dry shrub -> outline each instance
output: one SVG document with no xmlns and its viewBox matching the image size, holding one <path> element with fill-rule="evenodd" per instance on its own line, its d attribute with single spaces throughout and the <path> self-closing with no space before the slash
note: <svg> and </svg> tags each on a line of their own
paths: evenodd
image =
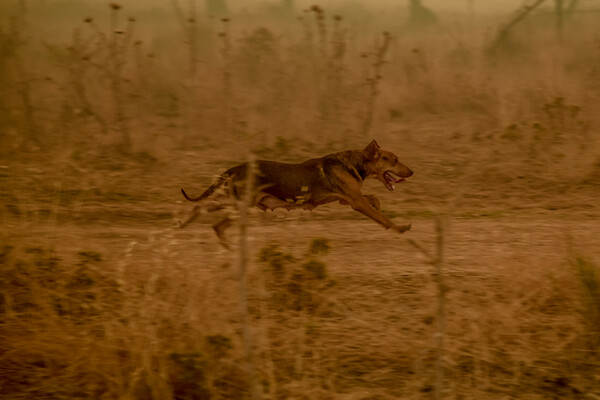
<svg viewBox="0 0 600 400">
<path fill-rule="evenodd" d="M 451 292 L 448 308 L 455 311 L 448 317 L 449 343 L 447 371 L 452 378 L 452 389 L 458 393 L 468 393 L 472 395 L 520 393 L 524 396 L 532 397 L 554 392 L 562 398 L 576 398 L 589 389 L 588 382 L 581 378 L 588 366 L 581 340 L 585 333 L 578 312 L 578 291 L 576 278 L 566 266 L 559 263 L 550 269 L 532 259 L 527 271 L 517 270 L 512 266 L 499 267 L 497 271 L 483 281 L 469 277 L 466 282 L 456 282 L 456 291 Z M 467 305 L 476 304 L 476 308 Z M 507 287 L 504 282 L 511 282 Z"/>
<path fill-rule="evenodd" d="M 177 259 L 177 241 L 168 233 L 151 236 L 147 242 L 133 243 L 113 266 L 98 252 L 87 251 L 65 258 L 46 248 L 4 248 L 1 255 L 2 323 L 0 331 L 3 357 L 0 365 L 3 393 L 12 398 L 81 398 L 188 399 L 249 398 L 249 376 L 245 366 L 238 286 L 229 267 L 183 265 Z M 427 270 L 381 274 L 376 271 L 329 269 L 327 258 L 331 247 L 327 239 L 314 239 L 300 255 L 288 246 L 267 245 L 259 253 L 260 264 L 250 272 L 249 322 L 254 341 L 254 360 L 261 392 L 268 398 L 303 398 L 326 399 L 361 394 L 373 398 L 429 398 L 434 388 L 434 368 L 436 360 L 435 284 Z M 597 361 L 597 266 L 579 258 L 572 269 L 560 262 L 542 263 L 531 257 L 527 271 L 511 263 L 489 271 L 447 269 L 446 320 L 443 393 L 450 398 L 493 398 L 497 396 L 537 398 L 554 395 L 575 399 L 591 391 L 600 366 Z M 148 264 L 137 260 L 149 251 L 155 260 Z"/>
<path fill-rule="evenodd" d="M 329 248 L 328 241 L 324 239 L 314 239 L 311 243 L 305 260 L 299 259 L 288 253 L 281 251 L 277 245 L 270 245 L 260 250 L 259 259 L 265 265 L 264 272 L 264 277 L 268 289 L 271 294 L 271 306 L 280 311 L 292 310 L 313 313 L 322 311 L 324 291 L 330 286 L 334 284 L 328 277 L 326 264 L 316 259 L 315 256 L 328 253 Z"/>
<path fill-rule="evenodd" d="M 300 392 L 310 398 L 328 398 L 334 393 L 366 393 L 376 397 L 429 398 L 434 389 L 436 350 L 435 305 L 435 288 L 428 274 L 403 275 L 399 287 L 392 278 L 360 276 L 344 273 L 335 276 L 335 285 L 323 285 L 305 278 L 301 281 L 309 287 L 299 285 L 296 281 L 300 260 L 276 247 L 263 248 L 260 257 L 268 269 L 263 271 L 269 295 L 261 317 L 268 328 L 265 346 L 270 351 L 265 354 L 274 369 L 273 395 L 277 398 L 285 398 Z M 590 341 L 590 308 L 580 308 L 581 293 L 577 275 L 563 263 L 555 263 L 550 267 L 532 258 L 526 271 L 515 265 L 498 266 L 495 271 L 447 272 L 446 283 L 448 287 L 445 350 L 443 365 L 445 376 L 443 394 L 449 398 L 494 398 L 498 396 L 533 398 L 552 396 L 576 399 L 593 389 L 593 377 L 600 367 Z M 585 289 L 586 307 L 593 306 Z M 319 302 L 311 295 L 311 290 L 318 290 Z M 584 286 L 593 289 L 597 283 Z"/>
<path fill-rule="evenodd" d="M 581 313 L 586 329 L 586 341 L 590 350 L 594 353 L 598 352 L 600 341 L 600 270 L 596 264 L 583 257 L 576 257 L 573 263 L 580 285 L 581 301 L 582 305 L 581 309 Z"/>
<path fill-rule="evenodd" d="M 149 274 L 143 273 L 144 266 L 133 267 L 123 262 L 119 268 L 110 268 L 99 253 L 87 251 L 79 253 L 77 263 L 62 259 L 52 250 L 35 247 L 20 249 L 7 246 L 3 248 L 0 281 L 2 291 L 1 311 L 2 315 L 2 360 L 0 364 L 2 393 L 12 399 L 25 398 L 121 398 L 125 395 L 137 399 L 160 398 L 187 399 L 240 398 L 245 395 L 247 383 L 246 373 L 235 362 L 235 345 L 228 334 L 209 333 L 210 327 L 197 319 L 198 315 L 187 309 L 198 301 L 180 277 L 174 277 L 165 269 L 155 269 Z M 198 323 L 204 327 L 198 331 Z"/>
</svg>

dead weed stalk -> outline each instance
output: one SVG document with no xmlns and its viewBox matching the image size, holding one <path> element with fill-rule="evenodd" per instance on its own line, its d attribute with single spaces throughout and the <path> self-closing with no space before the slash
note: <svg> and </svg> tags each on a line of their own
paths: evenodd
<svg viewBox="0 0 600 400">
<path fill-rule="evenodd" d="M 392 42 L 392 36 L 387 32 L 383 32 L 381 40 L 375 44 L 373 53 L 364 53 L 362 57 L 366 58 L 370 63 L 370 67 L 365 78 L 365 82 L 367 89 L 364 112 L 361 127 L 361 134 L 364 138 L 369 135 L 372 126 L 376 105 L 376 101 L 380 93 L 379 88 L 381 82 L 383 78 L 382 73 L 382 68 L 387 62 L 386 57 Z"/>
<path fill-rule="evenodd" d="M 249 223 L 249 209 L 254 200 L 254 183 L 255 179 L 254 162 L 254 156 L 251 154 L 248 161 L 247 174 L 245 188 L 245 192 L 242 200 L 238 203 L 240 232 L 239 245 L 239 256 L 238 277 L 240 304 L 240 310 L 242 318 L 243 335 L 244 347 L 246 355 L 246 367 L 250 382 L 250 391 L 253 400 L 257 400 L 261 398 L 258 383 L 255 361 L 253 338 L 250 329 L 250 321 L 248 305 L 248 294 L 247 275 L 249 255 L 247 232 Z"/>
<path fill-rule="evenodd" d="M 600 268 L 596 264 L 581 256 L 578 256 L 571 259 L 571 263 L 579 280 L 583 305 L 582 314 L 587 331 L 587 344 L 589 349 L 597 353 L 600 345 Z"/>
<path fill-rule="evenodd" d="M 128 18 L 125 28 L 121 28 L 120 17 L 121 4 L 110 3 L 110 20 L 108 32 L 102 31 L 91 17 L 84 20 L 92 29 L 100 52 L 103 58 L 99 61 L 92 61 L 93 65 L 103 72 L 110 84 L 114 117 L 114 122 L 121 135 L 120 150 L 125 153 L 129 153 L 132 148 L 132 143 L 128 119 L 125 109 L 126 98 L 123 84 L 126 80 L 124 70 L 128 62 L 131 53 L 136 20 L 132 17 Z"/>
<path fill-rule="evenodd" d="M 232 43 L 230 25 L 230 18 L 221 18 L 222 27 L 222 31 L 217 34 L 220 40 L 220 53 L 221 57 L 222 91 L 221 95 L 222 101 L 222 106 L 224 117 L 225 132 L 232 132 L 234 121 L 233 95 L 232 82 Z"/>
<path fill-rule="evenodd" d="M 435 220 L 436 228 L 436 241 L 435 254 L 431 254 L 423 245 L 413 239 L 409 239 L 406 241 L 428 258 L 429 262 L 435 269 L 434 277 L 437 287 L 437 306 L 436 315 L 437 327 L 435 335 L 437 344 L 437 352 L 435 366 L 435 375 L 434 396 L 436 400 L 440 400 L 443 398 L 444 382 L 444 346 L 445 324 L 445 300 L 447 288 L 444 282 L 443 268 L 444 258 L 443 252 L 444 248 L 444 225 L 442 217 L 438 216 Z"/>
<path fill-rule="evenodd" d="M 197 1 L 193 0 L 189 1 L 187 10 L 184 12 L 178 0 L 171 0 L 172 6 L 178 19 L 185 38 L 188 49 L 188 69 L 190 78 L 194 79 L 196 77 L 198 66 L 198 20 Z"/>
<path fill-rule="evenodd" d="M 37 122 L 36 113 L 37 109 L 33 101 L 34 96 L 32 85 L 36 79 L 30 73 L 23 59 L 22 50 L 28 41 L 22 34 L 26 26 L 26 13 L 21 7 L 18 14 L 10 18 L 8 32 L 2 44 L 8 46 L 6 53 L 8 59 L 12 59 L 12 63 L 14 66 L 14 72 L 16 76 L 16 86 L 23 108 L 24 134 L 23 136 L 27 139 L 21 144 L 25 145 L 32 144 L 37 148 L 41 145 L 39 138 L 39 127 Z"/>
</svg>

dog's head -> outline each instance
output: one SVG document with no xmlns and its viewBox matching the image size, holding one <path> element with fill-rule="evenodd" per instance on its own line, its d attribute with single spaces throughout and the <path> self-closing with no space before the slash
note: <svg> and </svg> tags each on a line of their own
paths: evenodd
<svg viewBox="0 0 600 400">
<path fill-rule="evenodd" d="M 397 156 L 391 152 L 381 149 L 374 139 L 362 151 L 367 161 L 366 169 L 367 175 L 375 178 L 382 182 L 388 190 L 393 191 L 395 187 L 394 184 L 402 182 L 407 178 L 413 175 L 413 171 L 399 161 Z"/>
</svg>

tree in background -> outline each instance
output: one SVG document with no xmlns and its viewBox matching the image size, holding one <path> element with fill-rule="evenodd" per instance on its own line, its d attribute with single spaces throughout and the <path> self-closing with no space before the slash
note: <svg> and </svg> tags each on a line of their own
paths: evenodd
<svg viewBox="0 0 600 400">
<path fill-rule="evenodd" d="M 491 49 L 495 50 L 505 45 L 511 31 L 516 25 L 527 17 L 530 13 L 543 4 L 546 0 L 533 0 L 526 3 L 517 10 L 512 18 L 499 29 L 495 40 L 492 44 Z M 564 17 L 574 13 L 578 3 L 578 0 L 554 0 L 554 11 L 556 18 L 556 33 L 558 40 L 562 41 L 564 34 Z"/>
<path fill-rule="evenodd" d="M 218 17 L 227 15 L 229 12 L 227 5 L 226 0 L 206 0 L 206 9 L 208 14 L 214 16 Z"/>
<path fill-rule="evenodd" d="M 421 0 L 409 0 L 409 10 L 408 25 L 410 28 L 417 29 L 428 28 L 437 25 L 438 19 L 435 13 L 430 9 L 424 5 Z"/>
<path fill-rule="evenodd" d="M 294 9 L 294 0 L 282 0 L 282 7 L 286 12 L 293 13 Z"/>
</svg>

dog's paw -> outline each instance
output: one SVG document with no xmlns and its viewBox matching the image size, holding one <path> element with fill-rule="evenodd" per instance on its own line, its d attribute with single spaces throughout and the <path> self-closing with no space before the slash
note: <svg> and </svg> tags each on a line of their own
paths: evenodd
<svg viewBox="0 0 600 400">
<path fill-rule="evenodd" d="M 396 231 L 401 234 L 405 232 L 410 230 L 411 228 L 411 224 L 407 224 L 409 225 L 405 225 L 397 226 L 395 229 Z"/>
</svg>

